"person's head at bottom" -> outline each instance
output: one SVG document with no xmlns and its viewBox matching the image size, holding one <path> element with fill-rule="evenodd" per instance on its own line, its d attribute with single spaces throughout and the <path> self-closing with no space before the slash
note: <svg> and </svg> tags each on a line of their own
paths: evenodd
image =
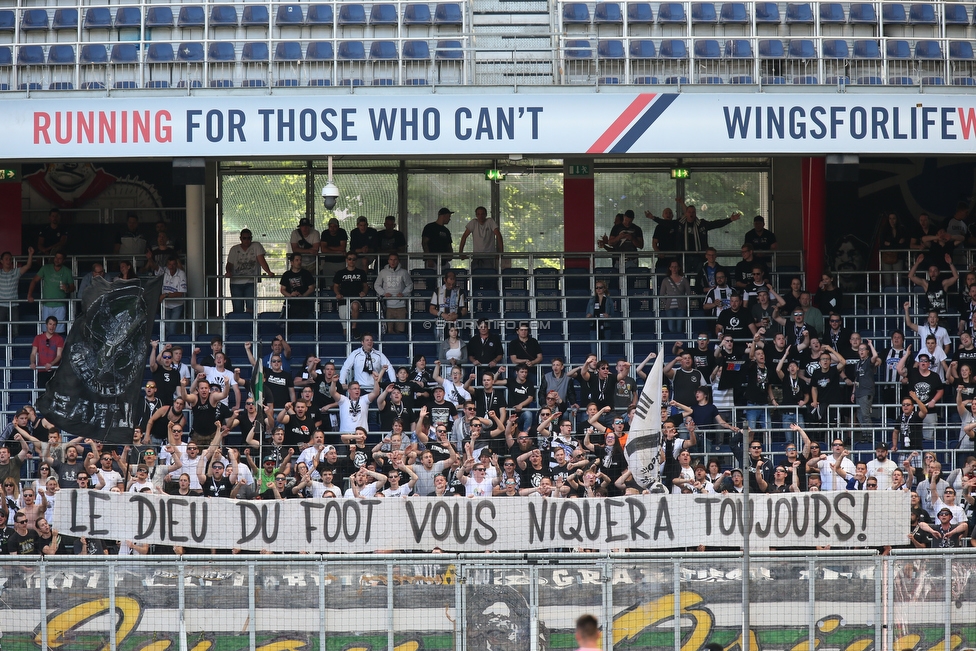
<svg viewBox="0 0 976 651">
<path fill-rule="evenodd" d="M 597 618 L 590 614 L 583 614 L 576 620 L 575 633 L 575 637 L 577 642 L 581 648 L 600 648 L 600 632 Z"/>
</svg>

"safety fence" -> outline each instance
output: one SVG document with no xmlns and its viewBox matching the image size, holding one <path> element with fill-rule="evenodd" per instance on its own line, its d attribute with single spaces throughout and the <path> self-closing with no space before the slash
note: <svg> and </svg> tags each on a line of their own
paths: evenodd
<svg viewBox="0 0 976 651">
<path fill-rule="evenodd" d="M 316 649 L 385 651 L 543 651 L 576 648 L 572 633 L 575 619 L 585 612 L 598 616 L 604 628 L 603 649 L 697 651 L 712 641 L 728 649 L 780 651 L 821 648 L 845 651 L 972 648 L 976 642 L 973 608 L 976 604 L 976 555 L 963 553 L 898 553 L 883 557 L 867 551 L 770 552 L 745 559 L 738 553 L 595 555 L 556 550 L 543 554 L 338 556 L 90 557 L 36 561 L 10 559 L 1 565 L 3 647 L 7 650 L 52 649 Z M 743 567 L 748 567 L 748 607 L 743 607 Z"/>
</svg>

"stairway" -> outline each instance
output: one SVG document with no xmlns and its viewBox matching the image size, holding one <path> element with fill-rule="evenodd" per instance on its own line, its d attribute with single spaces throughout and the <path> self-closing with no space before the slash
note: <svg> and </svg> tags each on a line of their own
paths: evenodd
<svg viewBox="0 0 976 651">
<path fill-rule="evenodd" d="M 557 46 L 553 36 L 555 30 L 548 0 L 472 0 L 471 21 L 472 47 L 475 53 L 473 82 L 478 85 L 553 85 L 555 81 L 554 53 Z"/>
</svg>

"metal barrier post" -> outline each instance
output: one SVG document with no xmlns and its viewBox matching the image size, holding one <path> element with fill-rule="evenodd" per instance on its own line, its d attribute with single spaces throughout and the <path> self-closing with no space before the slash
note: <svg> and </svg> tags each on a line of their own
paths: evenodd
<svg viewBox="0 0 976 651">
<path fill-rule="evenodd" d="M 250 647 L 252 649 L 256 648 L 256 594 L 255 567 L 253 561 L 248 561 L 247 567 L 248 571 L 248 631 Z"/>
<path fill-rule="evenodd" d="M 325 596 L 326 592 L 325 587 L 325 562 L 320 558 L 318 564 L 318 572 L 319 582 L 318 587 L 319 609 L 319 650 L 324 651 L 326 648 L 326 628 L 327 624 L 326 617 Z"/>
<path fill-rule="evenodd" d="M 675 559 L 672 564 L 672 582 L 673 602 L 673 651 L 681 651 L 681 573 L 680 560 Z"/>
<path fill-rule="evenodd" d="M 109 639 L 111 651 L 116 651 L 118 646 L 116 620 L 116 594 L 115 573 L 116 563 L 112 561 L 108 563 L 107 573 L 108 571 L 109 595 L 109 611 L 110 615 L 108 619 L 109 629 Z M 42 584 L 42 591 L 46 591 Z"/>
<path fill-rule="evenodd" d="M 39 583 L 40 592 L 39 596 L 40 612 L 40 630 L 41 640 L 40 649 L 45 650 L 49 649 L 48 638 L 47 585 L 46 572 L 47 562 L 42 561 L 39 565 Z"/>
</svg>

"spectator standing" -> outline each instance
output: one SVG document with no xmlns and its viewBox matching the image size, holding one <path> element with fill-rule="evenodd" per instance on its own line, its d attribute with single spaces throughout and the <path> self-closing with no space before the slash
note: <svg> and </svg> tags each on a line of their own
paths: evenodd
<svg viewBox="0 0 976 651">
<path fill-rule="evenodd" d="M 523 364 L 527 367 L 532 367 L 542 363 L 543 357 L 542 350 L 538 340 L 530 336 L 529 322 L 519 322 L 516 337 L 511 340 L 508 345 L 508 352 L 511 363 L 515 365 Z"/>
<path fill-rule="evenodd" d="M 328 227 L 320 234 L 320 251 L 323 255 L 320 259 L 320 276 L 325 280 L 326 284 L 330 283 L 335 273 L 344 267 L 348 241 L 348 233 L 340 227 L 338 219 L 332 217 L 328 222 Z"/>
<path fill-rule="evenodd" d="M 595 282 L 595 296 L 590 298 L 586 309 L 586 318 L 591 319 L 590 324 L 591 353 L 599 359 L 603 357 L 600 342 L 610 339 L 612 330 L 612 320 L 616 315 L 614 303 L 607 293 L 607 282 L 598 278 Z"/>
<path fill-rule="evenodd" d="M 247 301 L 243 299 L 256 297 L 256 280 L 262 269 L 269 277 L 274 275 L 267 262 L 265 249 L 261 243 L 253 241 L 253 233 L 245 227 L 240 233 L 240 244 L 234 245 L 230 250 L 228 254 L 225 271 L 230 280 L 230 291 L 233 298 L 233 311 L 238 312 L 253 312 L 253 301 Z"/>
<path fill-rule="evenodd" d="M 721 265 L 717 261 L 717 250 L 712 247 L 708 247 L 705 252 L 705 261 L 698 270 L 696 288 L 699 293 L 704 294 L 708 293 L 711 289 L 717 286 L 717 274 L 720 272 L 724 273 L 727 279 L 729 272 Z"/>
<path fill-rule="evenodd" d="M 117 255 L 138 257 L 142 258 L 149 249 L 148 243 L 145 235 L 140 229 L 139 220 L 137 215 L 133 213 L 129 213 L 126 218 L 126 229 L 121 232 L 118 237 L 114 246 L 114 253 Z"/>
<path fill-rule="evenodd" d="M 397 226 L 396 217 L 392 215 L 388 215 L 385 219 L 384 224 L 384 230 L 377 232 L 377 239 L 376 250 L 381 253 L 396 253 L 401 254 L 405 253 L 407 249 L 407 245 L 405 237 L 396 227 Z M 323 233 L 323 242 L 326 236 Z"/>
<path fill-rule="evenodd" d="M 53 376 L 55 368 L 60 364 L 64 346 L 64 339 L 57 333 L 58 321 L 56 317 L 50 315 L 45 322 L 45 331 L 34 338 L 30 358 L 30 368 L 37 371 L 37 389 L 44 389 L 47 383 Z"/>
<path fill-rule="evenodd" d="M 778 248 L 777 239 L 773 232 L 765 228 L 765 219 L 760 215 L 756 215 L 753 220 L 753 229 L 747 232 L 744 237 L 744 244 L 750 245 L 752 250 L 762 252 L 773 251 Z"/>
<path fill-rule="evenodd" d="M 347 388 L 352 381 L 356 381 L 364 391 L 372 391 L 374 382 L 374 375 L 385 373 L 391 383 L 396 382 L 396 377 L 391 363 L 387 357 L 380 352 L 374 349 L 374 343 L 372 335 L 367 333 L 362 336 L 362 346 L 347 357 L 339 372 L 339 380 L 343 388 Z"/>
<path fill-rule="evenodd" d="M 480 206 L 475 209 L 475 218 L 468 222 L 459 244 L 458 252 L 462 254 L 468 237 L 472 237 L 472 268 L 498 268 L 497 254 L 504 252 L 504 243 L 502 235 L 498 226 L 494 219 L 488 217 L 487 208 Z"/>
<path fill-rule="evenodd" d="M 691 294 L 691 290 L 688 280 L 683 274 L 680 263 L 676 260 L 672 260 L 669 265 L 669 273 L 661 280 L 659 294 L 662 298 L 660 303 L 663 331 L 671 333 L 685 332 L 685 323 L 683 319 L 688 316 L 688 303 L 687 296 Z"/>
<path fill-rule="evenodd" d="M 859 344 L 857 348 L 858 359 L 854 368 L 854 390 L 852 394 L 852 402 L 858 405 L 858 421 L 862 429 L 858 437 L 859 440 L 873 440 L 873 434 L 873 404 L 876 393 L 875 380 L 877 369 L 881 364 L 881 360 L 872 342 L 868 340 Z"/>
<path fill-rule="evenodd" d="M 105 271 L 104 266 L 101 262 L 96 262 L 92 264 L 91 270 L 83 276 L 78 286 L 77 296 L 81 299 L 87 289 L 92 283 L 94 278 L 99 277 L 103 277 L 110 281 L 114 279 L 114 275 L 107 275 Z"/>
<path fill-rule="evenodd" d="M 479 319 L 478 324 L 478 332 L 468 341 L 467 348 L 469 362 L 476 367 L 487 366 L 494 371 L 503 358 L 504 353 L 502 342 L 497 334 L 490 331 L 489 322 L 485 319 Z"/>
<path fill-rule="evenodd" d="M 301 266 L 308 271 L 315 270 L 316 256 L 320 248 L 320 235 L 318 231 L 312 227 L 311 221 L 307 218 L 302 218 L 299 222 L 298 227 L 290 234 L 289 249 L 290 253 L 297 253 L 301 254 Z"/>
<path fill-rule="evenodd" d="M 402 333 L 406 330 L 407 310 L 407 298 L 411 296 L 413 289 L 413 282 L 409 273 L 400 263 L 399 256 L 395 251 L 388 255 L 388 264 L 379 271 L 375 284 L 376 294 L 382 298 L 384 311 L 383 317 L 385 332 L 390 333 Z"/>
<path fill-rule="evenodd" d="M 315 281 L 311 273 L 302 266 L 303 257 L 301 253 L 295 252 L 290 255 L 290 269 L 282 274 L 280 282 L 280 293 L 286 297 L 283 310 L 283 318 L 287 322 L 290 333 L 311 331 L 311 324 L 307 322 L 313 317 L 313 302 L 307 299 L 315 292 Z"/>
<path fill-rule="evenodd" d="M 916 274 L 918 268 L 925 259 L 922 255 L 918 255 L 908 274 L 908 278 L 910 282 L 922 288 L 925 293 L 927 302 L 927 310 L 935 312 L 940 315 L 947 312 L 949 308 L 949 288 L 955 286 L 959 278 L 958 273 L 950 255 L 946 254 L 944 258 L 952 275 L 940 281 L 941 270 L 937 265 L 931 264 L 928 268 L 928 279 L 919 278 Z"/>
<path fill-rule="evenodd" d="M 167 260 L 165 268 L 158 270 L 157 275 L 163 275 L 163 283 L 160 298 L 164 314 L 166 337 L 171 337 L 182 329 L 182 320 L 184 316 L 184 303 L 183 298 L 187 292 L 187 280 L 185 271 L 178 268 L 178 260 L 175 255 Z"/>
<path fill-rule="evenodd" d="M 66 227 L 61 224 L 61 216 L 60 211 L 57 207 L 52 207 L 48 214 L 49 224 L 40 233 L 38 237 L 37 248 L 38 253 L 42 255 L 53 255 L 65 249 L 67 245 L 67 240 L 68 232 Z"/>
<path fill-rule="evenodd" d="M 444 276 L 444 280 L 432 296 L 429 309 L 431 314 L 447 322 L 455 322 L 460 317 L 467 316 L 466 296 L 463 288 L 458 285 L 455 271 L 449 269 Z"/>
<path fill-rule="evenodd" d="M 74 291 L 75 287 L 71 270 L 64 265 L 65 257 L 63 253 L 59 252 L 55 254 L 52 262 L 42 266 L 30 283 L 27 294 L 27 302 L 34 302 L 33 292 L 39 283 L 41 287 L 41 319 L 46 322 L 49 316 L 54 316 L 59 324 L 57 332 L 64 333 L 67 316 L 67 299 L 69 294 Z"/>
<path fill-rule="evenodd" d="M 678 236 L 680 229 L 680 223 L 674 219 L 674 211 L 670 208 L 664 208 L 660 218 L 655 217 L 650 211 L 645 211 L 645 216 L 656 223 L 652 238 L 652 248 L 658 254 L 656 264 L 656 271 L 661 272 L 666 271 L 672 258 L 681 248 L 678 243 Z"/>
<path fill-rule="evenodd" d="M 343 329 L 346 330 L 345 324 L 350 324 L 347 333 L 351 333 L 352 338 L 358 339 L 358 321 L 362 307 L 361 298 L 365 297 L 369 289 L 366 272 L 358 265 L 359 255 L 351 251 L 345 256 L 346 266 L 334 275 L 332 288 L 338 303 L 338 313 L 343 325 Z"/>
<path fill-rule="evenodd" d="M 16 335 L 16 324 L 19 319 L 19 295 L 18 290 L 20 278 L 30 269 L 33 263 L 34 248 L 29 246 L 27 259 L 22 267 L 16 267 L 12 252 L 6 251 L 0 254 L 0 324 L 9 324 L 15 330 L 11 334 Z M 7 325 L 0 325 L 0 333 L 5 334 Z"/>
<path fill-rule="evenodd" d="M 377 231 L 368 225 L 368 219 L 364 216 L 357 217 L 356 228 L 350 233 L 350 252 L 356 252 L 359 256 L 358 266 L 365 271 L 372 265 L 374 256 L 372 256 L 376 251 L 376 243 Z"/>
<path fill-rule="evenodd" d="M 842 312 L 842 291 L 837 287 L 835 277 L 832 272 L 827 271 L 822 274 L 821 282 L 814 298 L 814 305 L 823 313 Z"/>
<path fill-rule="evenodd" d="M 712 310 L 713 316 L 718 317 L 722 311 L 730 307 L 731 302 L 731 298 L 735 290 L 727 285 L 727 272 L 723 269 L 717 269 L 714 275 L 715 286 L 708 290 L 702 302 L 702 310 Z"/>
<path fill-rule="evenodd" d="M 678 197 L 678 201 L 683 207 L 684 215 L 681 224 L 680 236 L 682 240 L 683 250 L 687 252 L 704 252 L 708 247 L 708 231 L 723 227 L 737 221 L 741 218 L 741 213 L 734 213 L 728 218 L 709 221 L 698 218 L 696 206 L 685 204 L 684 197 Z"/>
<path fill-rule="evenodd" d="M 425 254 L 441 254 L 439 259 L 432 257 L 425 260 L 426 268 L 437 268 L 439 263 L 442 270 L 446 270 L 450 266 L 451 256 L 453 252 L 453 240 L 451 232 L 447 227 L 453 212 L 444 206 L 438 212 L 436 220 L 426 225 L 422 232 L 422 246 Z"/>
<path fill-rule="evenodd" d="M 644 248 L 644 237 L 642 229 L 634 223 L 635 214 L 633 210 L 626 210 L 621 224 L 613 226 L 607 244 L 612 250 L 622 252 L 635 252 Z M 638 258 L 634 256 L 629 256 L 624 258 L 626 266 L 637 266 Z"/>
</svg>

